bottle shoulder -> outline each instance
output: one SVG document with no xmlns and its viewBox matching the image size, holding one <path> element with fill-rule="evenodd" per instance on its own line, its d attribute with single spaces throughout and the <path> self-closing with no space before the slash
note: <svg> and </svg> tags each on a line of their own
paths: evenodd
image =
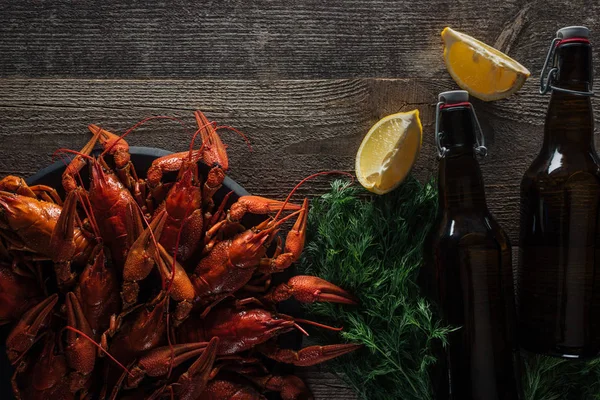
<svg viewBox="0 0 600 400">
<path fill-rule="evenodd" d="M 437 245 L 454 246 L 465 245 L 488 245 L 494 243 L 501 249 L 510 248 L 511 244 L 507 235 L 490 213 L 486 212 L 470 212 L 459 214 L 443 214 L 431 231 L 431 237 L 430 242 L 434 247 Z"/>
<path fill-rule="evenodd" d="M 571 154 L 567 152 L 562 152 L 555 148 L 554 151 L 542 151 L 534 160 L 523 175 L 522 182 L 522 186 L 542 181 L 547 182 L 553 181 L 557 183 L 566 181 L 575 174 L 584 173 L 600 179 L 600 161 L 595 151 L 591 151 L 577 154 Z"/>
</svg>

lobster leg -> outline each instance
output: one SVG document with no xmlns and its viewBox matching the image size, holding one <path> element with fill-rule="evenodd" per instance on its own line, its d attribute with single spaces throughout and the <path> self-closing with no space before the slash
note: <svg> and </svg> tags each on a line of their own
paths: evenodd
<svg viewBox="0 0 600 400">
<path fill-rule="evenodd" d="M 53 202 L 61 206 L 62 206 L 63 202 L 58 193 L 55 189 L 49 186 L 43 185 L 34 185 L 29 188 L 36 196 L 38 199 L 43 200 L 49 202 Z"/>
<path fill-rule="evenodd" d="M 304 303 L 323 302 L 329 302 L 353 305 L 357 305 L 357 300 L 346 291 L 331 283 L 319 277 L 298 275 L 291 278 L 287 283 L 283 283 L 275 287 L 264 297 L 268 302 L 275 303 L 287 300 L 292 297 L 299 301 Z"/>
<path fill-rule="evenodd" d="M 28 186 L 23 178 L 16 176 L 9 175 L 0 180 L 0 190 L 5 191 L 49 202 L 53 202 L 62 206 L 62 201 L 56 190 L 50 186 L 42 185 Z"/>
<path fill-rule="evenodd" d="M 224 219 L 225 213 L 225 207 L 228 206 L 229 199 L 234 192 L 230 191 L 225 195 L 218 208 L 213 214 L 207 213 L 205 215 L 205 227 L 209 228 L 213 226 L 218 222 Z"/>
<path fill-rule="evenodd" d="M 267 357 L 280 362 L 291 364 L 298 366 L 312 366 L 332 359 L 351 352 L 361 347 L 361 344 L 341 344 L 322 346 L 317 345 L 307 347 L 303 349 L 296 351 L 292 349 L 284 349 L 278 348 L 274 342 L 268 342 L 258 346 L 258 351 Z"/>
<path fill-rule="evenodd" d="M 65 349 L 66 360 L 69 367 L 74 370 L 69 377 L 71 391 L 74 393 L 85 387 L 88 380 L 94 368 L 96 357 L 96 349 L 93 343 L 86 338 L 73 331 L 68 330 L 67 335 L 67 345 Z M 91 338 L 93 334 L 92 330 L 87 320 L 84 315 L 80 304 L 77 298 L 73 292 L 68 292 L 66 298 L 67 325 L 77 329 L 86 335 Z"/>
<path fill-rule="evenodd" d="M 7 355 L 12 365 L 15 365 L 19 360 L 29 349 L 36 341 L 39 331 L 46 326 L 51 315 L 52 310 L 58 301 L 58 294 L 53 294 L 25 313 L 6 339 Z"/>
</svg>

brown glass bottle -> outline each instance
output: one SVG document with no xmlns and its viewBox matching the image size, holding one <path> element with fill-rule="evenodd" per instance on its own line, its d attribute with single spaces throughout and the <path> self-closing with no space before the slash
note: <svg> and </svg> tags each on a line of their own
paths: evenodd
<svg viewBox="0 0 600 400">
<path fill-rule="evenodd" d="M 544 141 L 540 153 L 525 173 L 521 186 L 521 227 L 517 292 L 518 312 L 518 334 L 521 347 L 533 352 L 574 358 L 596 356 L 600 350 L 600 164 L 593 143 L 594 122 L 590 97 L 586 95 L 592 87 L 592 53 L 586 28 L 571 27 L 559 30 L 557 42 L 553 42 L 554 56 L 549 58 L 552 67 L 557 67 L 557 72 L 551 74 L 550 83 L 553 87 L 545 123 Z"/>
<path fill-rule="evenodd" d="M 486 204 L 483 181 L 476 153 L 480 148 L 476 138 L 476 122 L 466 91 L 441 93 L 439 107 L 440 143 L 442 151 L 439 166 L 439 216 L 426 241 L 425 253 L 429 255 L 421 272 L 420 281 L 426 292 L 438 305 L 445 322 L 459 329 L 448 336 L 449 343 L 445 352 L 439 352 L 441 357 L 432 377 L 436 400 L 515 400 L 520 398 L 520 386 L 517 381 L 517 361 L 514 298 L 510 244 L 506 235 L 491 215 Z"/>
</svg>

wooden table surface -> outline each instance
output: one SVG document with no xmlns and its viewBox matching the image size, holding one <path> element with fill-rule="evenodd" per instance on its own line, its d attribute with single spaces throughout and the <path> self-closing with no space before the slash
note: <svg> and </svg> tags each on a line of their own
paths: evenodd
<svg viewBox="0 0 600 400">
<path fill-rule="evenodd" d="M 414 173 L 423 179 L 436 172 L 433 138 L 434 108 L 438 92 L 457 88 L 444 67 L 439 32 L 448 25 L 472 35 L 508 53 L 530 69 L 533 77 L 515 97 L 492 103 L 473 101 L 487 138 L 490 154 L 482 163 L 490 209 L 516 244 L 518 220 L 518 186 L 522 174 L 540 148 L 547 97 L 537 94 L 539 73 L 554 32 L 562 26 L 580 24 L 591 27 L 593 43 L 600 43 L 600 2 L 595 0 L 551 1 L 500 0 L 446 1 L 418 0 L 349 0 L 121 1 L 80 1 L 1 0 L 0 11 L 0 174 L 28 175 L 51 162 L 51 153 L 60 146 L 79 150 L 89 137 L 86 124 L 95 123 L 119 133 L 143 118 L 154 115 L 174 115 L 193 125 L 192 111 L 202 109 L 210 119 L 239 128 L 252 140 L 252 153 L 235 134 L 222 133 L 228 144 L 232 177 L 254 194 L 282 198 L 297 181 L 312 172 L 335 169 L 353 171 L 355 153 L 363 136 L 376 121 L 387 114 L 419 108 L 424 127 L 424 146 Z M 129 143 L 181 151 L 188 146 L 188 135 L 176 124 L 158 120 L 128 136 Z M 355 397 L 336 378 L 312 368 L 304 373 L 318 399 L 351 399 Z M 307 184 L 299 193 L 314 196 L 328 189 L 327 179 Z"/>
</svg>

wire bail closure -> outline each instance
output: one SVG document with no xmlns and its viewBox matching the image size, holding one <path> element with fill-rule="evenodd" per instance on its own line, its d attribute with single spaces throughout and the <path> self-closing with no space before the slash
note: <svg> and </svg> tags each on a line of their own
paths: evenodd
<svg viewBox="0 0 600 400">
<path fill-rule="evenodd" d="M 556 91 L 580 96 L 591 97 L 595 95 L 592 89 L 593 86 L 591 81 L 589 86 L 590 90 L 588 91 L 577 91 L 563 88 L 553 85 L 558 73 L 558 67 L 552 66 L 549 64 L 553 63 L 556 52 L 556 50 L 563 39 L 561 38 L 554 38 L 548 51 L 540 76 L 540 94 L 545 94 L 551 91 Z"/>
<path fill-rule="evenodd" d="M 466 102 L 471 111 L 471 113 L 476 125 L 476 145 L 474 149 L 477 155 L 482 158 L 487 156 L 488 150 L 485 144 L 485 137 L 474 109 L 470 102 Z M 444 105 L 448 104 L 440 100 L 436 106 L 435 135 L 436 145 L 438 152 L 438 159 L 444 158 L 448 154 L 449 149 L 443 146 L 441 142 L 444 133 L 440 131 L 440 120 L 441 110 Z"/>
</svg>

